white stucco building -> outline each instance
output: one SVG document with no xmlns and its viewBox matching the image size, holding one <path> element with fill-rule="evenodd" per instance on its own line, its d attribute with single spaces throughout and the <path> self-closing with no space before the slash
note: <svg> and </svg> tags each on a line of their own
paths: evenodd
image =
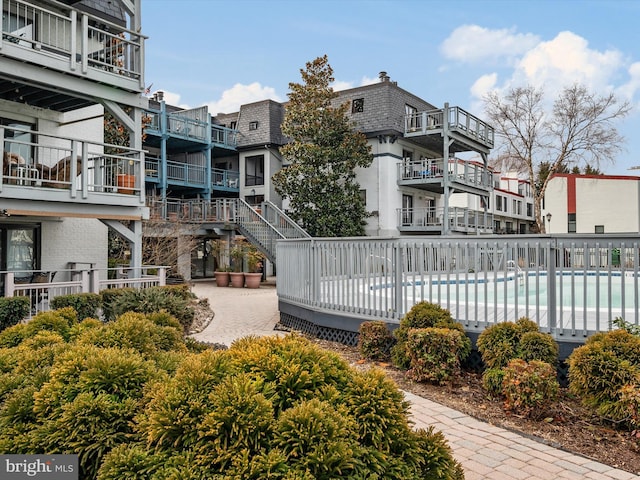
<svg viewBox="0 0 640 480">
<path fill-rule="evenodd" d="M 554 174 L 550 180 L 545 193 L 542 215 L 545 220 L 548 233 L 576 233 L 580 234 L 591 233 L 605 234 L 616 233 L 640 233 L 640 177 L 634 176 L 605 175 Z M 551 213 L 550 222 L 546 219 Z"/>
</svg>

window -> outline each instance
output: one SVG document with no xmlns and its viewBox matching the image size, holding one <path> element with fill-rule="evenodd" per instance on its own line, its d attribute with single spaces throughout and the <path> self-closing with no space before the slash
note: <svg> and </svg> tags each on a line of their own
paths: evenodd
<svg viewBox="0 0 640 480">
<path fill-rule="evenodd" d="M 402 194 L 402 226 L 409 226 L 413 224 L 413 195 Z"/>
<path fill-rule="evenodd" d="M 595 225 L 595 233 L 598 234 L 604 234 L 605 232 L 604 225 Z"/>
<path fill-rule="evenodd" d="M 237 129 L 237 121 L 232 121 L 231 123 L 230 121 L 230 125 L 229 128 L 234 130 Z"/>
<path fill-rule="evenodd" d="M 522 215 L 522 203 L 523 202 L 519 201 L 517 203 L 517 213 L 518 215 Z"/>
<path fill-rule="evenodd" d="M 364 206 L 365 204 L 366 206 L 366 189 L 360 189 L 359 192 L 359 196 Z"/>
<path fill-rule="evenodd" d="M 490 198 L 488 197 L 480 197 L 480 204 L 482 209 L 484 210 L 486 208 L 488 211 L 490 208 Z"/>
<path fill-rule="evenodd" d="M 413 157 L 413 152 L 408 150 L 404 150 L 403 148 L 402 156 L 404 161 L 411 161 Z"/>
<path fill-rule="evenodd" d="M 249 122 L 249 129 L 250 131 L 259 129 L 258 128 L 258 121 L 251 121 L 253 122 Z"/>
<path fill-rule="evenodd" d="M 503 210 L 502 203 L 502 198 L 500 195 L 496 195 L 496 211 L 501 211 Z"/>
<path fill-rule="evenodd" d="M 532 217 L 533 215 L 533 204 L 531 203 L 527 203 L 526 207 L 527 217 Z"/>
<path fill-rule="evenodd" d="M 5 142 L 3 150 L 6 152 L 18 155 L 24 159 L 26 163 L 32 163 L 33 157 L 33 146 L 34 140 L 32 132 L 36 126 L 32 124 L 28 124 L 7 119 L 0 118 L 0 125 L 5 126 L 4 138 Z"/>
<path fill-rule="evenodd" d="M 506 232 L 510 234 L 516 233 L 515 232 L 513 228 L 513 222 L 506 222 Z"/>
<path fill-rule="evenodd" d="M 512 207 L 511 212 L 514 214 L 518 213 L 517 202 L 514 198 L 512 201 Z"/>
<path fill-rule="evenodd" d="M 264 201 L 264 195 L 248 195 L 250 196 L 245 196 L 245 200 L 250 206 L 255 207 L 259 207 Z"/>
<path fill-rule="evenodd" d="M 496 233 L 500 233 L 501 227 L 501 222 L 498 220 L 494 220 L 494 232 Z"/>
<path fill-rule="evenodd" d="M 364 110 L 364 98 L 360 98 L 358 99 L 354 99 L 352 102 L 352 113 L 362 113 Z"/>
<path fill-rule="evenodd" d="M 248 186 L 260 185 L 264 185 L 264 155 L 258 155 L 254 156 L 249 156 L 245 158 L 245 185 Z"/>
<path fill-rule="evenodd" d="M 576 215 L 575 213 L 572 213 L 568 214 L 568 233 L 576 233 Z"/>
</svg>

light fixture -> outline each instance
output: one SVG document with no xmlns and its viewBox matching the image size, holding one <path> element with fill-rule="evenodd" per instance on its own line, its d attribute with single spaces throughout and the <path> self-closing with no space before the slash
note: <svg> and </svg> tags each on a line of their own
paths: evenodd
<svg viewBox="0 0 640 480">
<path fill-rule="evenodd" d="M 545 233 L 550 233 L 550 224 L 552 216 L 552 214 L 547 212 L 546 217 L 548 224 L 548 231 Z"/>
</svg>

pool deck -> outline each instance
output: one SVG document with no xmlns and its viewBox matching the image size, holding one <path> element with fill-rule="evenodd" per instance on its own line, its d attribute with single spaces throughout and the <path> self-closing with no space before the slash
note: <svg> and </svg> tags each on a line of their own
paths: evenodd
<svg viewBox="0 0 640 480">
<path fill-rule="evenodd" d="M 582 456 L 572 454 L 538 439 L 500 428 L 480 421 L 472 417 L 405 391 L 405 396 L 411 404 L 411 418 L 416 428 L 424 428 L 431 425 L 443 432 L 453 451 L 453 455 L 463 466 L 466 480 L 549 480 L 553 479 L 626 480 L 637 479 L 640 472 L 635 474 L 611 467 Z M 279 318 L 277 294 L 271 280 L 270 284 L 254 289 L 217 288 L 214 281 L 199 281 L 194 283 L 193 292 L 201 298 L 208 298 L 215 313 L 213 321 L 201 332 L 193 336 L 200 340 L 228 345 L 236 339 L 249 335 L 275 335 L 283 333 L 274 330 Z"/>
</svg>

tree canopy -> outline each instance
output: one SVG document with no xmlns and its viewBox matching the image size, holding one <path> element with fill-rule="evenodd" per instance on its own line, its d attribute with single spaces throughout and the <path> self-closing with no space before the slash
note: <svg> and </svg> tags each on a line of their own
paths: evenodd
<svg viewBox="0 0 640 480">
<path fill-rule="evenodd" d="M 489 121 L 494 125 L 496 135 L 502 142 L 500 153 L 516 170 L 526 174 L 530 182 L 534 199 L 534 214 L 539 231 L 544 232 L 545 226 L 541 211 L 542 201 L 550 178 L 555 173 L 580 170 L 581 165 L 587 174 L 600 174 L 599 166 L 602 162 L 615 160 L 616 155 L 623 150 L 624 139 L 615 126 L 616 121 L 625 117 L 631 108 L 628 102 L 620 102 L 613 93 L 598 95 L 587 90 L 584 86 L 578 84 L 563 89 L 548 108 L 543 90 L 530 86 L 513 88 L 504 95 L 494 92 L 487 95 L 484 100 Z"/>
<path fill-rule="evenodd" d="M 289 101 L 281 131 L 292 140 L 280 150 L 287 164 L 271 178 L 279 195 L 290 200 L 290 216 L 302 224 L 309 234 L 316 237 L 355 236 L 364 235 L 365 220 L 367 216 L 364 199 L 360 196 L 360 186 L 356 181 L 356 167 L 367 168 L 374 158 L 362 132 L 357 132 L 347 116 L 348 104 L 334 106 L 332 102 L 336 96 L 330 84 L 334 81 L 332 69 L 326 55 L 306 63 L 306 69 L 301 69 L 302 83 L 290 83 Z"/>
</svg>

